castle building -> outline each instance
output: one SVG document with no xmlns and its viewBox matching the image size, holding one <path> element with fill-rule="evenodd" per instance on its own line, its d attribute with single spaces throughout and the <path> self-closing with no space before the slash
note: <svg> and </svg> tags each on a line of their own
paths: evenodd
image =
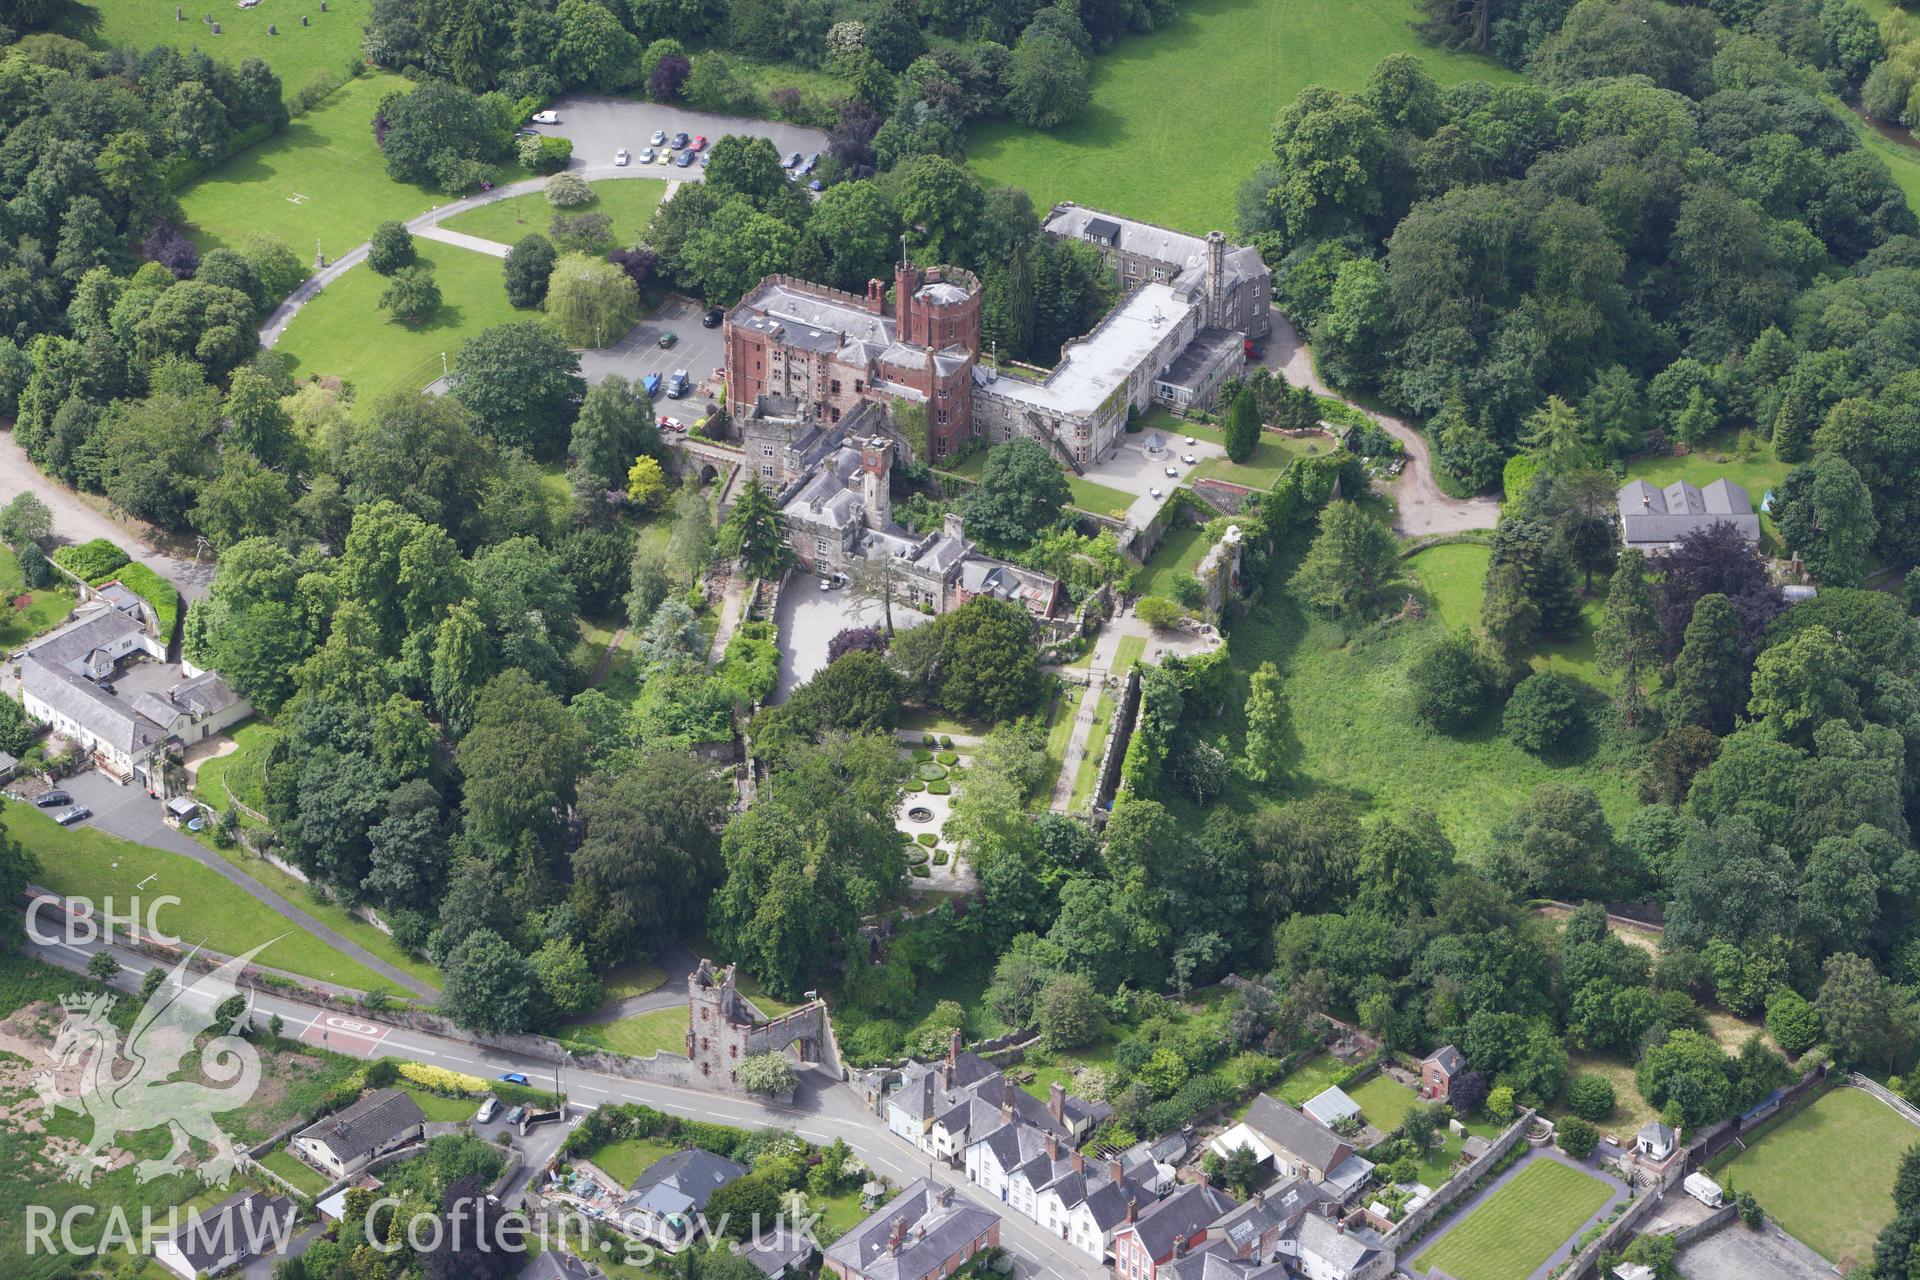
<svg viewBox="0 0 1920 1280">
<path fill-rule="evenodd" d="M 1246 337 L 1268 332 L 1271 276 L 1254 249 L 1228 245 L 1218 231 L 1203 239 L 1064 205 L 1049 216 L 1048 234 L 1094 242 L 1113 263 L 1123 299 L 1091 332 L 1067 344 L 1052 371 L 981 365 L 981 286 L 975 275 L 957 268 L 896 265 L 890 310 L 885 282 L 871 279 L 864 297 L 782 275 L 767 276 L 727 314 L 724 337 L 729 409 L 736 423 L 755 417 L 792 421 L 795 446 L 806 444 L 804 426 L 837 427 L 864 402 L 890 410 L 900 401 L 925 407 L 925 462 L 937 462 L 976 438 L 993 444 L 1024 436 L 1044 444 L 1063 464 L 1080 473 L 1114 445 L 1130 414 L 1157 403 L 1179 411 L 1209 408 L 1222 384 L 1244 372 Z M 769 484 L 794 479 L 771 448 L 780 441 L 753 441 L 748 461 Z"/>
</svg>

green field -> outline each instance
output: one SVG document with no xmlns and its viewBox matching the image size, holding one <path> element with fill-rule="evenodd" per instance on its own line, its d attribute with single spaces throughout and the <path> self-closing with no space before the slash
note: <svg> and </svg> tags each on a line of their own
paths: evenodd
<svg viewBox="0 0 1920 1280">
<path fill-rule="evenodd" d="M 1610 1190 L 1607 1183 L 1548 1158 L 1537 1158 L 1453 1230 L 1413 1261 L 1414 1269 L 1440 1268 L 1460 1280 L 1525 1280 L 1609 1200 Z"/>
<path fill-rule="evenodd" d="M 595 197 L 589 204 L 562 211 L 550 206 L 543 193 L 536 192 L 506 199 L 449 217 L 440 224 L 447 229 L 511 245 L 530 232 L 546 233 L 554 214 L 604 213 L 613 220 L 613 246 L 637 244 L 666 188 L 666 181 L 655 178 L 604 179 L 591 185 Z"/>
<path fill-rule="evenodd" d="M 1920 1132 L 1887 1106 L 1861 1090 L 1838 1087 L 1748 1142 L 1745 1150 L 1713 1166 L 1724 1188 L 1750 1192 L 1784 1229 L 1845 1270 L 1871 1258 L 1876 1235 L 1894 1216 L 1892 1185 L 1902 1154 L 1920 1139 Z"/>
<path fill-rule="evenodd" d="M 388 177 L 370 122 L 383 96 L 409 86 L 400 76 L 374 74 L 351 81 L 316 110 L 294 120 L 284 132 L 236 156 L 180 192 L 182 208 L 202 248 L 242 243 L 249 234 L 265 233 L 283 240 L 308 263 L 317 246 L 331 261 L 367 240 L 378 222 L 405 220 L 457 197 L 397 182 Z M 503 167 L 502 183 L 528 176 L 516 164 Z"/>
<path fill-rule="evenodd" d="M 1169 530 L 1152 556 L 1135 576 L 1133 586 L 1139 594 L 1171 597 L 1176 584 L 1181 580 L 1192 578 L 1196 568 L 1210 546 L 1203 530 L 1198 526 L 1183 524 Z M 1125 669 L 1116 660 L 1115 670 Z"/>
<path fill-rule="evenodd" d="M 515 310 L 506 299 L 502 261 L 484 254 L 428 241 L 418 241 L 420 262 L 432 267 L 443 296 L 442 306 L 425 323 L 410 327 L 390 320 L 376 305 L 387 281 L 363 263 L 347 271 L 298 312 L 288 324 L 276 348 L 293 356 L 295 375 L 333 375 L 352 383 L 357 389 L 356 405 L 363 409 L 390 391 L 419 391 L 443 375 L 442 354 L 449 368 L 464 341 L 485 329 L 510 322 L 540 318 L 540 313 Z"/>
<path fill-rule="evenodd" d="M 1350 643 L 1338 625 L 1307 613 L 1283 584 L 1292 571 L 1293 556 L 1281 556 L 1271 572 L 1269 588 L 1234 630 L 1230 650 L 1234 670 L 1222 722 L 1237 748 L 1251 672 L 1263 661 L 1273 661 L 1283 674 L 1290 726 L 1280 781 L 1257 786 L 1238 776 L 1228 783 L 1229 798 L 1243 809 L 1327 788 L 1348 796 L 1364 811 L 1403 812 L 1415 807 L 1432 810 L 1465 859 L 1478 858 L 1493 831 L 1540 782 L 1555 781 L 1587 785 L 1595 791 L 1610 819 L 1617 823 L 1638 807 L 1627 761 L 1606 757 L 1548 764 L 1502 737 L 1491 720 L 1456 737 L 1437 733 L 1413 719 L 1407 669 L 1443 627 L 1435 618 L 1396 625 Z"/>
<path fill-rule="evenodd" d="M 1465 628 L 1478 632 L 1484 580 L 1491 553 L 1489 546 L 1463 543 L 1442 545 L 1419 552 L 1405 562 L 1426 592 L 1432 613 L 1442 626 L 1452 629 Z M 1571 635 L 1541 643 L 1533 658 L 1536 670 L 1553 670 L 1604 689 L 1613 687 L 1613 681 L 1597 672 L 1594 633 L 1599 624 L 1605 601 L 1593 598 L 1581 601 L 1581 618 Z M 1596 590 L 1605 590 L 1598 578 L 1594 579 Z"/>
<path fill-rule="evenodd" d="M 1519 77 L 1485 59 L 1441 52 L 1423 44 L 1411 28 L 1418 7 L 1409 0 L 1196 0 L 1154 33 L 1125 37 L 1092 61 L 1092 103 L 1075 123 L 1049 134 L 1001 121 L 970 130 L 966 150 L 973 169 L 989 183 L 1025 187 L 1040 210 L 1065 199 L 1198 233 L 1233 228 L 1235 191 L 1270 150 L 1270 132 L 1276 114 L 1310 84 L 1358 91 L 1378 61 L 1395 52 L 1415 52 L 1443 85 L 1473 78 L 1511 80 Z"/>
<path fill-rule="evenodd" d="M 226 955 L 238 955 L 262 943 L 272 942 L 259 958 L 262 964 L 275 969 L 360 990 L 392 990 L 391 982 L 290 924 L 268 906 L 240 891 L 214 872 L 181 855 L 120 840 L 89 828 L 63 829 L 38 811 L 23 805 L 8 805 L 0 814 L 0 821 L 41 863 L 33 881 L 56 894 L 127 902 L 137 897 L 177 896 L 182 904 L 158 912 L 157 927 Z"/>
<path fill-rule="evenodd" d="M 1836 106 L 1838 110 L 1848 119 L 1862 145 L 1887 163 L 1896 183 L 1904 193 L 1910 206 L 1920 209 L 1920 150 L 1885 136 L 1864 120 L 1843 106 Z"/>
<path fill-rule="evenodd" d="M 175 4 L 168 0 L 95 0 L 92 6 L 102 19 L 95 46 L 122 45 L 144 50 L 161 45 L 202 52 L 235 66 L 250 56 L 263 59 L 281 79 L 283 94 L 290 98 L 322 72 L 341 74 L 360 60 L 363 31 L 371 7 L 370 0 L 332 0 L 325 14 L 313 0 L 293 4 L 274 0 L 247 11 L 231 5 L 182 4 L 185 21 L 175 21 Z M 216 36 L 203 18 L 210 15 L 222 28 Z M 278 35 L 268 35 L 269 25 L 278 27 Z M 303 14 L 311 25 L 299 25 Z"/>
<path fill-rule="evenodd" d="M 630 1056 L 646 1057 L 658 1052 L 685 1054 L 688 1016 L 686 1008 L 674 1007 L 640 1014 L 610 1022 L 572 1025 L 564 1028 L 562 1034 L 566 1040 Z"/>
</svg>

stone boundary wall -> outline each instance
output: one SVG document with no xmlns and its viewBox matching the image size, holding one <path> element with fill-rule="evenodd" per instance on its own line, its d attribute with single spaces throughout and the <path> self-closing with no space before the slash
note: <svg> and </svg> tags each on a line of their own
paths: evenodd
<svg viewBox="0 0 1920 1280">
<path fill-rule="evenodd" d="M 1141 700 L 1141 681 L 1137 669 L 1128 671 L 1120 702 L 1111 725 L 1096 776 L 1096 784 L 1089 803 L 1092 811 L 1100 811 L 1113 800 L 1120 783 L 1120 774 L 1126 751 L 1132 735 Z"/>
<path fill-rule="evenodd" d="M 1533 1118 L 1533 1111 L 1523 1109 L 1512 1123 L 1495 1139 L 1487 1152 L 1445 1182 L 1426 1203 L 1410 1212 L 1383 1238 L 1389 1247 L 1398 1250 L 1415 1241 L 1421 1232 L 1474 1187 L 1492 1166 L 1521 1142 Z"/>
<path fill-rule="evenodd" d="M 1869 1078 L 1856 1072 L 1849 1074 L 1846 1083 L 1869 1094 L 1890 1107 L 1910 1123 L 1920 1127 L 1920 1110 Z"/>
<path fill-rule="evenodd" d="M 1638 1225 L 1649 1216 L 1661 1199 L 1686 1177 L 1687 1160 L 1678 1160 L 1669 1166 L 1656 1183 L 1644 1189 L 1640 1189 L 1602 1233 L 1571 1259 L 1559 1280 L 1578 1280 L 1597 1273 L 1599 1259 L 1604 1253 L 1621 1251 L 1638 1231 Z"/>
<path fill-rule="evenodd" d="M 1737 1206 L 1727 1205 L 1716 1211 L 1706 1219 L 1671 1234 L 1677 1249 L 1682 1248 L 1717 1231 L 1733 1222 L 1738 1216 Z"/>
</svg>

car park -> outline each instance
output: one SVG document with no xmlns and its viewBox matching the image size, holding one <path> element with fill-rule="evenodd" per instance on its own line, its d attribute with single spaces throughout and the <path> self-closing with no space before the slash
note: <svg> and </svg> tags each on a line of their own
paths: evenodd
<svg viewBox="0 0 1920 1280">
<path fill-rule="evenodd" d="M 688 147 L 690 143 L 690 138 L 688 134 L 684 132 L 676 132 L 672 137 L 670 144 L 676 150 L 684 149 Z"/>
<path fill-rule="evenodd" d="M 674 370 L 668 380 L 667 391 L 668 398 L 673 399 L 683 398 L 689 392 L 691 384 L 688 373 L 684 370 Z"/>
<path fill-rule="evenodd" d="M 613 160 L 613 164 L 618 167 L 624 167 L 629 163 L 630 157 L 628 150 L 624 148 L 620 148 L 615 151 Z"/>
<path fill-rule="evenodd" d="M 649 147 L 643 149 L 639 154 L 639 161 L 643 164 L 652 163 L 655 158 L 655 152 L 653 148 Z"/>
<path fill-rule="evenodd" d="M 502 1073 L 497 1077 L 500 1081 L 523 1086 L 528 1085 L 529 1081 L 527 1076 L 523 1073 L 510 1071 Z"/>
<path fill-rule="evenodd" d="M 702 320 L 703 328 L 714 328 L 719 327 L 724 318 L 723 308 L 715 307 L 708 310 Z"/>
<path fill-rule="evenodd" d="M 660 374 L 655 372 L 646 374 L 643 383 L 649 397 L 658 395 L 661 387 L 662 381 Z"/>
<path fill-rule="evenodd" d="M 820 154 L 816 152 L 806 157 L 802 163 L 799 170 L 802 175 L 811 175 L 820 161 Z"/>
<path fill-rule="evenodd" d="M 796 151 L 790 154 L 783 163 L 783 167 L 790 170 L 795 168 L 802 163 L 803 157 L 801 153 Z"/>
<path fill-rule="evenodd" d="M 516 1105 L 508 1111 L 503 1119 L 503 1123 L 509 1126 L 515 1126 L 519 1124 L 526 1114 L 526 1108 Z"/>
<path fill-rule="evenodd" d="M 73 801 L 67 791 L 56 789 L 42 794 L 33 801 L 35 805 L 42 808 L 52 808 L 70 805 Z"/>
<path fill-rule="evenodd" d="M 557 111 L 549 109 L 536 112 L 531 116 L 532 123 L 547 125 L 555 125 L 561 122 Z"/>
<path fill-rule="evenodd" d="M 91 817 L 93 811 L 85 805 L 78 805 L 65 810 L 55 815 L 54 820 L 59 826 L 69 826 Z"/>
<path fill-rule="evenodd" d="M 678 341 L 677 336 L 672 330 L 662 332 L 656 344 L 662 349 L 668 349 L 674 346 Z"/>
</svg>

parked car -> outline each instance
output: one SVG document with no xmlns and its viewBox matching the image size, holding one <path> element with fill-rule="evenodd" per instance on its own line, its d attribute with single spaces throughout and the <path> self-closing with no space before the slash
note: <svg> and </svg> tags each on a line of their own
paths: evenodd
<svg viewBox="0 0 1920 1280">
<path fill-rule="evenodd" d="M 526 1112 L 524 1106 L 515 1106 L 506 1113 L 503 1122 L 509 1126 L 517 1126 L 525 1116 Z"/>
<path fill-rule="evenodd" d="M 627 166 L 630 160 L 630 154 L 626 148 L 619 148 L 614 154 L 613 162 L 615 166 L 620 167 Z"/>
<path fill-rule="evenodd" d="M 498 1110 L 498 1100 L 490 1095 L 481 1105 L 476 1117 L 477 1122 L 483 1124 L 491 1122 Z"/>
<path fill-rule="evenodd" d="M 658 340 L 658 346 L 662 349 L 668 349 L 674 346 L 677 342 L 677 335 L 672 331 L 663 331 Z"/>
<path fill-rule="evenodd" d="M 537 137 L 542 136 L 537 130 L 524 127 L 516 130 L 516 136 L 521 137 Z"/>
<path fill-rule="evenodd" d="M 652 163 L 655 158 L 655 152 L 653 148 L 649 147 L 643 149 L 639 154 L 640 163 L 645 164 Z"/>
<path fill-rule="evenodd" d="M 504 1072 L 498 1076 L 499 1081 L 525 1086 L 529 1084 L 528 1076 L 519 1072 Z"/>
<path fill-rule="evenodd" d="M 91 817 L 93 812 L 88 806 L 80 805 L 65 810 L 55 815 L 54 819 L 60 826 L 69 826 Z"/>
<path fill-rule="evenodd" d="M 820 154 L 816 152 L 808 156 L 802 163 L 799 170 L 802 175 L 810 175 L 816 168 L 820 159 Z"/>
<path fill-rule="evenodd" d="M 686 424 L 676 417 L 668 415 L 661 415 L 658 422 L 660 429 L 677 433 L 685 433 L 687 429 Z"/>
<path fill-rule="evenodd" d="M 560 118 L 557 111 L 550 109 L 535 112 L 531 117 L 532 122 L 536 124 L 553 125 L 560 123 Z"/>
<path fill-rule="evenodd" d="M 695 157 L 693 151 L 681 151 L 678 155 L 675 163 L 682 168 L 690 167 L 694 163 Z"/>
<path fill-rule="evenodd" d="M 34 802 L 36 806 L 43 808 L 50 808 L 70 805 L 72 801 L 70 794 L 63 790 L 55 789 L 47 792 L 36 798 Z"/>
<path fill-rule="evenodd" d="M 803 159 L 802 154 L 796 151 L 788 156 L 783 163 L 783 167 L 789 169 L 793 169 L 800 165 Z"/>
<path fill-rule="evenodd" d="M 700 164 L 703 168 L 706 167 L 710 159 L 710 153 L 702 151 L 700 155 Z"/>
<path fill-rule="evenodd" d="M 683 398 L 688 392 L 691 386 L 689 375 L 686 370 L 674 370 L 668 380 L 667 391 L 668 398 L 673 399 Z"/>
<path fill-rule="evenodd" d="M 657 396 L 660 390 L 662 379 L 658 373 L 647 373 L 643 381 L 646 390 L 649 397 Z"/>
<path fill-rule="evenodd" d="M 702 320 L 703 327 L 711 329 L 719 327 L 724 319 L 724 312 L 722 308 L 714 307 L 708 310 Z"/>
<path fill-rule="evenodd" d="M 808 184 L 808 190 L 817 193 L 823 190 L 824 185 L 822 180 L 818 178 L 814 178 Z"/>
<path fill-rule="evenodd" d="M 704 151 L 708 144 L 708 139 L 703 135 L 694 135 L 689 145 L 690 149 L 696 152 L 700 152 Z"/>
<path fill-rule="evenodd" d="M 674 163 L 675 157 L 673 151 L 669 148 L 665 147 L 661 147 L 656 155 L 657 162 L 663 165 L 669 165 Z"/>
<path fill-rule="evenodd" d="M 670 145 L 676 150 L 688 148 L 690 142 L 690 138 L 688 134 L 684 132 L 676 132 L 672 137 Z"/>
<path fill-rule="evenodd" d="M 667 136 L 664 130 L 655 130 L 651 136 L 650 141 L 656 147 L 663 145 L 667 142 Z"/>
</svg>

